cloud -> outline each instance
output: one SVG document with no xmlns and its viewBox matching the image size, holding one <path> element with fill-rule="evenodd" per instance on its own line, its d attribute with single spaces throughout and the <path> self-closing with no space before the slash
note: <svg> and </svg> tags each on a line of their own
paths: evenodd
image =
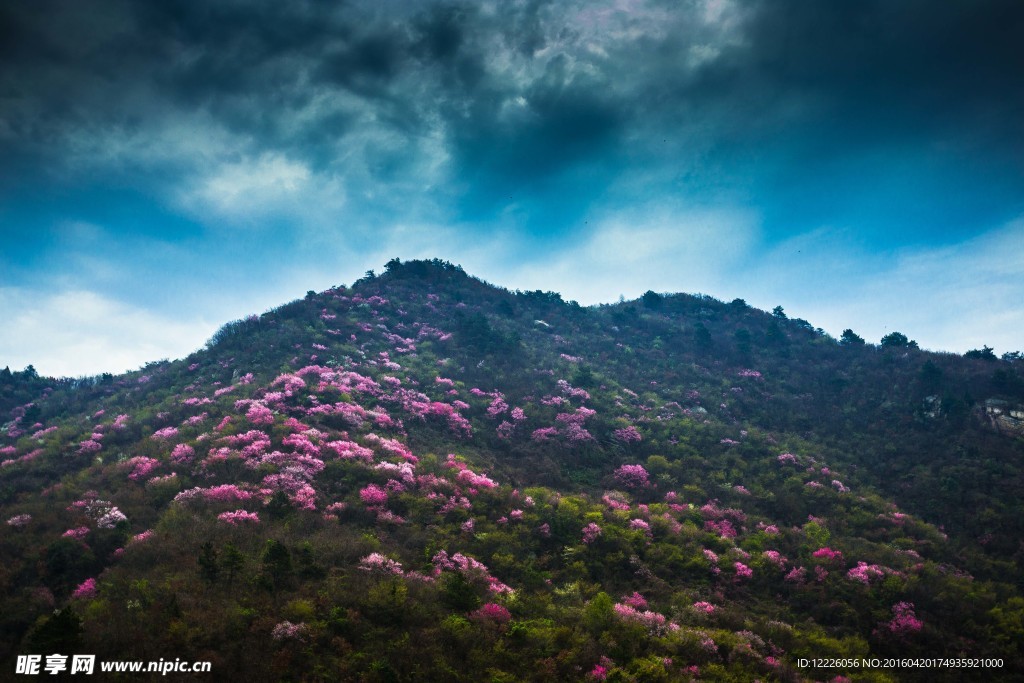
<svg viewBox="0 0 1024 683">
<path fill-rule="evenodd" d="M 32 364 L 41 375 L 72 377 L 133 370 L 152 360 L 178 357 L 201 347 L 219 326 L 203 320 L 175 320 L 86 291 L 69 291 L 56 294 L 6 287 L 0 289 L 0 310 L 4 310 L 6 323 L 0 330 L 0 361 L 16 370 Z"/>
<path fill-rule="evenodd" d="M 594 217 L 594 226 L 554 245 L 538 245 L 531 259 L 514 259 L 504 264 L 493 262 L 486 269 L 499 273 L 494 278 L 506 286 L 527 290 L 538 289 L 556 291 L 585 305 L 615 302 L 620 295 L 635 299 L 648 289 L 661 292 L 712 292 L 725 286 L 735 271 L 740 268 L 760 241 L 760 232 L 756 216 L 740 210 L 716 208 L 693 208 L 669 202 L 609 211 Z"/>
<path fill-rule="evenodd" d="M 225 219 L 237 225 L 252 227 L 266 226 L 268 221 L 286 218 L 298 218 L 303 221 L 326 221 L 325 216 L 340 213 L 345 204 L 346 194 L 340 179 L 328 176 L 314 176 L 306 165 L 276 154 L 265 154 L 256 159 L 247 159 L 219 166 L 197 182 L 196 186 L 182 192 L 178 203 L 190 214 L 207 221 Z"/>
<path fill-rule="evenodd" d="M 675 3 L 635 0 L 494 3 L 219 3 L 214 5 L 175 1 L 141 5 L 102 0 L 85 11 L 75 6 L 5 5 L 0 23 L 10 27 L 0 63 L 0 80 L 11 94 L 0 117 L 0 182 L 16 183 L 33 173 L 115 178 L 180 210 L 179 198 L 228 185 L 227 199 L 242 180 L 244 163 L 262 177 L 282 163 L 305 169 L 309 186 L 342 186 L 353 217 L 381 223 L 450 220 L 483 226 L 516 208 L 519 222 L 534 231 L 571 230 L 612 187 L 657 167 L 667 171 L 658 192 L 706 200 L 709 191 L 757 205 L 769 234 L 784 237 L 853 215 L 861 205 L 888 209 L 892 223 L 956 213 L 958 236 L 972 232 L 966 218 L 986 208 L 980 185 L 999 195 L 999 207 L 1014 201 L 1024 180 L 1024 134 L 1017 112 L 1024 103 L 1018 77 L 1024 66 L 1016 39 L 1024 25 L 1024 10 L 1014 0 L 981 0 L 969 6 L 920 2 L 835 4 L 785 0 L 744 3 L 720 0 Z M 896 145 L 916 163 L 903 169 L 924 179 L 912 193 L 884 193 L 894 180 L 884 174 Z M 934 192 L 935 212 L 914 213 L 917 192 Z M 239 208 L 210 196 L 214 211 Z M 276 203 L 281 211 L 311 202 Z M 989 209 L 983 221 L 1003 220 Z"/>
<path fill-rule="evenodd" d="M 917 0 L 816 3 L 799 0 L 524 0 L 516 2 L 221 2 L 98 0 L 89 4 L 6 3 L 0 6 L 0 238 L 5 284 L 36 287 L 56 272 L 67 291 L 89 291 L 133 307 L 169 311 L 166 292 L 190 292 L 184 276 L 232 291 L 295 282 L 298 293 L 355 264 L 375 268 L 391 257 L 439 256 L 510 287 L 557 289 L 583 302 L 608 300 L 654 288 L 802 302 L 827 315 L 825 291 L 861 317 L 849 292 L 874 302 L 868 280 L 897 283 L 899 268 L 937 279 L 931 290 L 942 290 L 950 274 L 911 259 L 969 239 L 1024 212 L 1024 90 L 1021 86 L 1024 6 L 1014 0 L 935 4 Z M 61 227 L 76 222 L 103 226 L 104 240 L 69 240 Z"/>
<path fill-rule="evenodd" d="M 918 341 L 922 348 L 960 353 L 987 344 L 1002 352 L 1024 348 L 1024 311 L 1019 304 L 1024 298 L 1024 220 L 1019 219 L 981 235 L 952 245 L 910 247 L 884 253 L 869 252 L 850 230 L 826 229 L 785 242 L 766 253 L 760 265 L 736 276 L 736 288 L 752 293 L 746 297 L 750 303 L 766 310 L 782 303 L 791 316 L 803 317 L 838 337 L 847 326 L 874 343 L 889 332 L 899 331 Z"/>
</svg>

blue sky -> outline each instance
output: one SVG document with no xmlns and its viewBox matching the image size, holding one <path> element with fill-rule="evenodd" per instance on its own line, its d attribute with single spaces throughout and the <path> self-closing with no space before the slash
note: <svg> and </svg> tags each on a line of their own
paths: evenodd
<svg viewBox="0 0 1024 683">
<path fill-rule="evenodd" d="M 816 0 L 405 2 L 97 2 L 3 3 L 0 13 L 0 365 L 71 376 L 135 368 L 150 360 L 180 357 L 199 347 L 225 322 L 358 277 L 392 258 L 437 257 L 459 263 L 469 272 L 506 288 L 553 290 L 587 305 L 636 297 L 646 290 L 699 292 L 768 309 L 778 305 L 837 336 L 848 326 L 872 342 L 897 329 L 929 349 L 961 352 L 987 344 L 1000 353 L 1024 348 L 1024 139 L 1024 6 L 1014 0 L 820 2 Z"/>
</svg>

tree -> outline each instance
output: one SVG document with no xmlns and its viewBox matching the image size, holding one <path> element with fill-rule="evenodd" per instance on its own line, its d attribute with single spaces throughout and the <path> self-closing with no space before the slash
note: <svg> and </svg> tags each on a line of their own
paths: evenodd
<svg viewBox="0 0 1024 683">
<path fill-rule="evenodd" d="M 271 539 L 266 542 L 262 558 L 262 580 L 265 585 L 272 590 L 277 590 L 290 580 L 293 574 L 293 568 L 291 554 L 287 547 L 278 541 Z"/>
<path fill-rule="evenodd" d="M 738 352 L 743 356 L 746 357 L 750 355 L 752 350 L 752 336 L 748 329 L 740 328 L 734 334 L 734 338 Z"/>
<path fill-rule="evenodd" d="M 661 296 L 652 290 L 649 290 L 643 294 L 642 301 L 645 307 L 649 309 L 657 309 L 662 306 L 663 300 Z"/>
<path fill-rule="evenodd" d="M 919 376 L 923 389 L 929 393 L 938 391 L 942 384 L 943 376 L 943 372 L 932 360 L 928 360 L 922 365 Z"/>
<path fill-rule="evenodd" d="M 694 343 L 697 348 L 704 350 L 710 349 L 713 344 L 712 336 L 703 322 L 697 322 L 693 329 Z"/>
<path fill-rule="evenodd" d="M 993 348 L 986 345 L 981 349 L 976 349 L 970 350 L 964 354 L 965 358 L 985 360 L 986 361 L 996 361 L 997 358 L 993 351 Z"/>
<path fill-rule="evenodd" d="M 220 569 L 217 559 L 217 553 L 211 541 L 206 541 L 200 547 L 200 552 L 197 559 L 200 570 L 200 574 L 203 579 L 211 584 L 216 583 L 219 577 Z"/>
<path fill-rule="evenodd" d="M 40 624 L 28 637 L 27 644 L 29 651 L 35 653 L 71 653 L 79 650 L 83 630 L 82 621 L 72 607 L 68 606 L 61 610 L 57 611 L 45 621 Z"/>
<path fill-rule="evenodd" d="M 847 346 L 865 346 L 865 340 L 851 329 L 847 328 L 843 332 L 840 338 L 840 343 Z"/>
<path fill-rule="evenodd" d="M 882 337 L 880 343 L 883 348 L 909 348 L 918 349 L 917 341 L 909 340 L 907 336 L 899 332 L 894 331 Z"/>
<path fill-rule="evenodd" d="M 783 320 L 787 319 L 787 316 L 784 311 L 783 307 L 780 305 L 773 308 L 772 315 L 777 318 Z"/>
<path fill-rule="evenodd" d="M 222 566 L 227 573 L 227 577 L 229 584 L 233 581 L 243 567 L 245 562 L 245 557 L 234 544 L 229 542 L 224 547 Z"/>
</svg>

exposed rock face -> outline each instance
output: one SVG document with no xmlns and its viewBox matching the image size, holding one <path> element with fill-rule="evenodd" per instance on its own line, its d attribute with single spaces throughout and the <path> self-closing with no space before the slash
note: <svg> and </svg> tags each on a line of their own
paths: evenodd
<svg viewBox="0 0 1024 683">
<path fill-rule="evenodd" d="M 1006 401 L 998 399 L 987 399 L 984 405 L 985 414 L 992 426 L 998 431 L 1024 437 L 1024 406 L 1010 404 Z"/>
</svg>

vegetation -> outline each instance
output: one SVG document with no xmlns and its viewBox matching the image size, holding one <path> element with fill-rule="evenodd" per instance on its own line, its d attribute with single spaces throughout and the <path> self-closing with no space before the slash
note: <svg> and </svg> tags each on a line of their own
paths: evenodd
<svg viewBox="0 0 1024 683">
<path fill-rule="evenodd" d="M 203 349 L 182 360 L 157 362 L 123 376 L 71 381 L 37 377 L 36 372 L 2 373 L 5 421 L 0 439 L 0 666 L 11 672 L 17 653 L 93 652 L 101 659 L 210 659 L 218 679 L 264 681 L 366 680 L 538 681 L 779 680 L 1005 680 L 1024 669 L 1024 503 L 1021 499 L 1024 440 L 1012 414 L 1024 401 L 1020 353 L 996 358 L 989 347 L 962 356 L 925 352 L 899 332 L 873 346 L 848 329 L 838 341 L 801 320 L 707 297 L 648 292 L 639 300 L 588 309 L 546 292 L 510 292 L 482 282 L 446 261 L 393 261 L 384 271 L 223 327 Z M 810 667 L 800 658 L 973 657 L 1001 659 L 1001 669 Z"/>
</svg>

